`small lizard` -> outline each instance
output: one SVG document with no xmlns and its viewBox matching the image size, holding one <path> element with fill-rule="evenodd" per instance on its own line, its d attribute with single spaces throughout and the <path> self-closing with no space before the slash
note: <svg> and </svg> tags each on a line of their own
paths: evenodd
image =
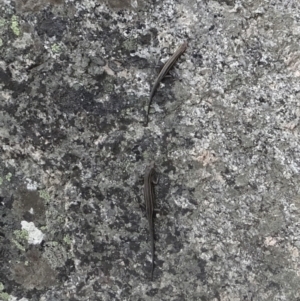
<svg viewBox="0 0 300 301">
<path fill-rule="evenodd" d="M 181 56 L 186 49 L 187 47 L 187 42 L 184 42 L 169 59 L 165 64 L 161 71 L 160 72 L 152 88 L 150 95 L 149 101 L 147 106 L 146 119 L 145 126 L 147 126 L 148 122 L 148 117 L 150 109 L 151 102 L 154 95 L 157 89 L 159 84 L 175 63 L 179 57 L 180 56 Z"/>
<path fill-rule="evenodd" d="M 153 161 L 150 166 L 148 166 L 145 171 L 144 182 L 144 197 L 146 205 L 146 213 L 149 224 L 149 229 L 151 242 L 152 260 L 151 280 L 153 280 L 154 258 L 154 233 L 153 218 L 155 199 L 155 195 L 154 188 L 153 184 L 157 184 L 158 180 L 155 176 L 155 165 Z"/>
</svg>

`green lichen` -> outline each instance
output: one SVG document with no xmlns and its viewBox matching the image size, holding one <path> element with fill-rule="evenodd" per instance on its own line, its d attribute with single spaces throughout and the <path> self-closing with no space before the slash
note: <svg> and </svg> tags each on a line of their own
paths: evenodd
<svg viewBox="0 0 300 301">
<path fill-rule="evenodd" d="M 17 16 L 12 16 L 11 21 L 11 28 L 15 35 L 18 36 L 20 35 L 20 29 L 18 20 Z"/>
<path fill-rule="evenodd" d="M 114 86 L 114 81 L 115 79 L 111 76 L 107 75 L 105 79 L 104 79 L 102 83 L 103 83 L 104 89 L 106 93 L 112 93 L 114 90 L 115 84 Z"/>
<path fill-rule="evenodd" d="M 63 239 L 66 244 L 71 245 L 71 239 L 69 235 L 67 234 Z"/>
<path fill-rule="evenodd" d="M 48 192 L 45 190 L 40 190 L 39 192 L 39 196 L 47 201 L 51 200 L 50 199 L 50 196 Z"/>
<path fill-rule="evenodd" d="M 7 181 L 9 181 L 10 182 L 12 175 L 11 173 L 8 173 L 5 177 Z"/>
<path fill-rule="evenodd" d="M 19 250 L 24 251 L 25 251 L 25 247 L 23 246 L 18 242 L 14 239 L 12 239 L 12 241 L 16 246 Z"/>
<path fill-rule="evenodd" d="M 0 291 L 3 291 L 4 290 L 4 286 L 2 282 L 0 282 Z"/>
<path fill-rule="evenodd" d="M 17 240 L 20 241 L 28 241 L 29 235 L 27 230 L 16 230 L 14 231 L 14 235 L 15 235 Z"/>
<path fill-rule="evenodd" d="M 66 249 L 61 245 L 58 243 L 54 241 L 49 241 L 47 244 L 47 245 L 44 250 L 43 257 L 48 260 L 47 261 L 53 269 L 64 266 L 65 264 L 66 259 L 67 261 L 68 255 Z"/>
<path fill-rule="evenodd" d="M 57 44 L 53 44 L 51 48 L 53 53 L 59 53 L 61 50 L 60 46 Z"/>
<path fill-rule="evenodd" d="M 0 177 L 0 184 L 1 186 L 3 182 L 3 178 L 1 177 Z"/>
<path fill-rule="evenodd" d="M 7 301 L 10 299 L 10 295 L 8 293 L 2 292 L 0 294 L 0 300 Z"/>
<path fill-rule="evenodd" d="M 6 22 L 6 20 L 2 18 L 0 18 L 0 28 L 5 26 Z"/>
<path fill-rule="evenodd" d="M 25 245 L 28 240 L 29 236 L 29 235 L 27 230 L 15 230 L 14 233 L 16 239 L 12 239 L 12 241 L 16 246 L 19 249 L 23 251 L 25 251 L 24 243 Z"/>
<path fill-rule="evenodd" d="M 136 40 L 132 39 L 127 39 L 129 40 L 125 40 L 123 44 L 125 49 L 129 50 L 127 51 L 132 51 L 136 50 L 136 44 L 137 44 Z"/>
</svg>

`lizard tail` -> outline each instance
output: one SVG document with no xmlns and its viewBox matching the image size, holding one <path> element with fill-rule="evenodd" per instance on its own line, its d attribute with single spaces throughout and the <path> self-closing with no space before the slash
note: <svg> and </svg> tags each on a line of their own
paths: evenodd
<svg viewBox="0 0 300 301">
<path fill-rule="evenodd" d="M 152 262 L 151 277 L 151 282 L 153 279 L 154 263 L 154 239 L 153 230 L 150 232 L 152 232 L 151 234 L 153 238 L 151 244 L 153 245 L 151 246 L 152 252 Z"/>
</svg>

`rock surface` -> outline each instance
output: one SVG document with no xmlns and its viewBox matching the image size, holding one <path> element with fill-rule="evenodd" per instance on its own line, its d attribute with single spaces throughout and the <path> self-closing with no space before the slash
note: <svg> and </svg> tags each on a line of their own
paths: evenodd
<svg viewBox="0 0 300 301">
<path fill-rule="evenodd" d="M 300 300 L 300 198 L 299 191 L 300 147 L 299 143 L 300 5 L 298 1 L 174 0 L 97 1 L 93 0 L 2 0 L 0 10 L 0 258 L 0 300 L 26 301 L 87 300 L 183 300 L 218 301 Z M 155 187 L 159 213 L 155 218 L 155 257 L 154 280 L 150 282 L 151 260 L 149 233 L 143 198 L 143 176 L 145 168 L 153 160 L 156 164 L 160 182 Z M 187 39 L 188 48 L 159 87 L 152 101 L 148 127 L 143 126 L 149 93 L 162 63 Z"/>
</svg>

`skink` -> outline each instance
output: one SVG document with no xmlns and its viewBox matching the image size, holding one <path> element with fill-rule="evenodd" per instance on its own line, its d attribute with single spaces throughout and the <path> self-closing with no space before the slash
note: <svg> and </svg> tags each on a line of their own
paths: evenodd
<svg viewBox="0 0 300 301">
<path fill-rule="evenodd" d="M 186 49 L 187 47 L 187 42 L 184 42 L 169 59 L 165 64 L 158 76 L 153 86 L 150 94 L 149 101 L 147 106 L 146 119 L 145 126 L 147 126 L 148 122 L 148 117 L 150 109 L 151 102 L 154 95 L 157 89 L 159 84 L 175 63 L 179 57 L 180 56 L 181 56 Z"/>
<path fill-rule="evenodd" d="M 155 176 L 155 167 L 154 163 L 151 163 L 151 165 L 147 167 L 145 171 L 144 182 L 144 196 L 146 207 L 146 213 L 149 225 L 150 238 L 151 242 L 152 261 L 151 280 L 153 279 L 154 261 L 154 233 L 153 218 L 155 199 L 154 185 L 152 184 L 157 184 L 157 179 Z"/>
</svg>

